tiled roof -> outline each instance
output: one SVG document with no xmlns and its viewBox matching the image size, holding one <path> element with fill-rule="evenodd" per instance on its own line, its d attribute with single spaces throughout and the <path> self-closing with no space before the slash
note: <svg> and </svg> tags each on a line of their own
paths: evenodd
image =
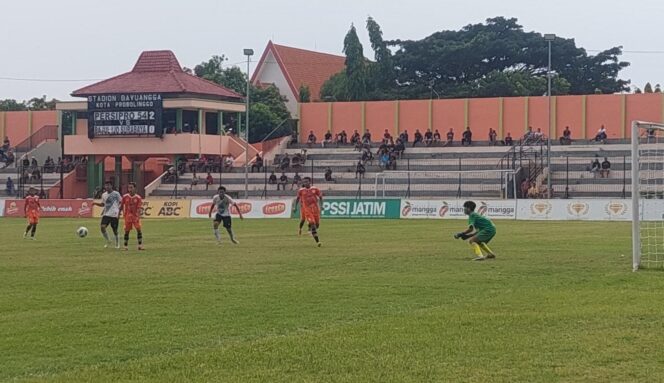
<svg viewBox="0 0 664 383">
<path fill-rule="evenodd" d="M 260 67 L 264 62 L 269 51 L 272 51 L 289 84 L 294 95 L 299 99 L 299 89 L 301 85 L 308 86 L 311 94 L 312 101 L 319 100 L 320 91 L 323 84 L 333 75 L 343 70 L 345 65 L 345 57 L 341 56 L 307 50 L 274 44 L 270 40 L 253 76 L 252 80 L 255 84 L 257 81 L 256 77 L 260 71 Z"/>
<path fill-rule="evenodd" d="M 74 91 L 71 96 L 82 97 L 94 94 L 115 93 L 141 93 L 145 92 L 191 94 L 210 96 L 217 98 L 241 100 L 242 96 L 222 86 L 187 73 L 183 71 L 175 55 L 168 50 L 148 51 L 142 53 L 131 71 Z"/>
</svg>

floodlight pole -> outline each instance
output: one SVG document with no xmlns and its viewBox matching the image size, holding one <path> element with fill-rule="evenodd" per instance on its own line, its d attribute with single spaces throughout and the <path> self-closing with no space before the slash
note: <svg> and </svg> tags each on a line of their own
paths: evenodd
<svg viewBox="0 0 664 383">
<path fill-rule="evenodd" d="M 551 75 L 552 59 L 552 43 L 556 36 L 553 34 L 545 34 L 544 38 L 548 43 L 548 58 L 547 77 L 548 83 L 547 90 L 548 112 L 548 121 L 547 160 L 548 175 L 547 176 L 547 196 L 550 200 L 552 197 L 552 180 L 551 157 L 552 114 L 552 79 Z"/>
<path fill-rule="evenodd" d="M 247 57 L 247 81 L 246 85 L 245 112 L 245 189 L 244 198 L 247 199 L 248 197 L 248 174 L 249 170 L 248 163 L 249 159 L 248 152 L 249 146 L 248 142 L 249 138 L 249 113 L 250 91 L 250 79 L 249 75 L 250 67 L 250 59 L 254 52 L 252 49 L 244 49 L 243 52 Z"/>
</svg>

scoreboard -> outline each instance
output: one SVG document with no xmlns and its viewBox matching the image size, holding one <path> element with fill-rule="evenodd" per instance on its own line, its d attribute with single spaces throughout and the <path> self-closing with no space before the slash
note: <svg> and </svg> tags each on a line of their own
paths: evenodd
<svg viewBox="0 0 664 383">
<path fill-rule="evenodd" d="M 163 135 L 162 117 L 163 109 L 163 102 L 162 95 L 158 93 L 127 93 L 125 94 L 105 94 L 88 96 L 88 137 L 92 139 L 96 137 L 115 137 L 138 136 L 159 137 Z"/>
</svg>

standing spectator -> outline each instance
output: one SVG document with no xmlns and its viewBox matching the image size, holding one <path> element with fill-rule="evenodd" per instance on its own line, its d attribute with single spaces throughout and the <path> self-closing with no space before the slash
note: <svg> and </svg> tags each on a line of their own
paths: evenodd
<svg viewBox="0 0 664 383">
<path fill-rule="evenodd" d="M 447 140 L 446 146 L 453 146 L 454 134 L 453 127 L 452 129 L 451 127 L 446 136 Z"/>
<path fill-rule="evenodd" d="M 607 137 L 607 132 L 605 126 L 603 125 L 601 125 L 601 127 L 596 135 L 594 140 L 597 142 L 600 142 L 604 143 L 608 136 Z"/>
<path fill-rule="evenodd" d="M 273 184 L 277 184 L 277 179 L 276 175 L 274 171 L 272 171 L 268 179 L 268 184 L 275 185 Z"/>
<path fill-rule="evenodd" d="M 441 141 L 441 135 L 438 129 L 436 129 L 433 135 L 433 143 L 436 144 L 440 143 Z"/>
<path fill-rule="evenodd" d="M 610 171 L 611 167 L 611 163 L 609 162 L 607 157 L 605 157 L 603 162 L 601 164 L 600 177 L 603 178 L 609 178 Z"/>
<path fill-rule="evenodd" d="M 363 178 L 366 170 L 364 165 L 362 161 L 361 160 L 357 163 L 356 167 L 355 178 L 359 178 L 357 177 Z"/>
<path fill-rule="evenodd" d="M 471 146 L 472 144 L 472 132 L 470 129 L 470 127 L 467 127 L 465 131 L 463 133 L 461 142 L 462 146 Z"/>
<path fill-rule="evenodd" d="M 495 146 L 497 143 L 497 133 L 494 129 L 490 128 L 489 135 L 489 141 L 490 145 Z"/>
<path fill-rule="evenodd" d="M 214 181 L 212 176 L 211 173 L 208 172 L 206 179 L 206 191 L 209 190 L 209 185 L 210 187 L 213 183 L 213 181 Z"/>
<path fill-rule="evenodd" d="M 311 147 L 316 144 L 317 139 L 313 131 L 314 130 L 311 130 L 308 136 L 307 143 L 308 146 Z"/>
<path fill-rule="evenodd" d="M 11 177 L 8 177 L 6 183 L 6 191 L 8 196 L 14 196 L 15 192 L 14 183 Z"/>
<path fill-rule="evenodd" d="M 512 146 L 513 144 L 513 139 L 510 132 L 508 132 L 506 137 L 505 138 L 505 145 L 508 146 Z"/>
<path fill-rule="evenodd" d="M 257 168 L 257 172 L 260 172 L 263 166 L 263 160 L 261 156 L 257 153 L 255 157 L 254 161 L 251 167 L 251 171 L 253 174 L 255 168 L 256 170 Z"/>
<path fill-rule="evenodd" d="M 322 143 L 322 147 L 324 148 L 328 146 L 328 145 L 332 143 L 332 136 L 333 138 L 331 131 L 328 130 L 325 134 L 324 137 L 324 139 Z"/>
<path fill-rule="evenodd" d="M 302 179 L 298 172 L 296 172 L 293 178 L 293 181 L 291 186 L 291 190 L 294 190 L 294 186 L 295 187 L 299 188 L 302 181 Z"/>
<path fill-rule="evenodd" d="M 524 198 L 528 198 L 528 192 L 531 186 L 530 182 L 528 178 L 524 178 L 523 182 L 522 182 L 520 187 L 521 193 L 521 197 Z"/>
<path fill-rule="evenodd" d="M 430 145 L 434 142 L 432 130 L 428 129 L 424 136 L 424 142 L 426 146 L 432 146 Z"/>
<path fill-rule="evenodd" d="M 590 171 L 596 179 L 597 174 L 599 173 L 601 169 L 601 165 L 599 161 L 599 159 L 596 154 L 594 161 L 592 162 L 591 163 Z"/>
<path fill-rule="evenodd" d="M 564 129 L 563 135 L 564 136 L 560 137 L 560 144 L 563 145 L 570 145 L 572 141 L 571 136 L 571 132 L 569 126 L 566 126 L 565 131 Z"/>
<path fill-rule="evenodd" d="M 423 137 L 418 128 L 416 131 L 414 135 L 413 147 L 417 146 L 415 145 L 423 142 Z"/>
<path fill-rule="evenodd" d="M 354 145 L 356 145 L 361 142 L 360 135 L 358 131 L 359 130 L 355 130 L 352 136 L 351 135 L 350 143 Z"/>
<path fill-rule="evenodd" d="M 288 182 L 288 178 L 286 174 L 284 173 L 283 172 L 279 179 L 279 181 L 277 185 L 277 190 L 279 190 L 281 186 L 285 192 L 285 188 Z"/>
<path fill-rule="evenodd" d="M 324 177 L 326 182 L 335 182 L 334 178 L 332 176 L 333 173 L 331 168 L 328 166 L 325 171 Z"/>
</svg>

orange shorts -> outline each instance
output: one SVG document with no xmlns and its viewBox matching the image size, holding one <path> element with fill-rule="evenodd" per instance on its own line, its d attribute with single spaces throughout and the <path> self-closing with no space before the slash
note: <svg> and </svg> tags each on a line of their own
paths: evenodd
<svg viewBox="0 0 664 383">
<path fill-rule="evenodd" d="M 34 211 L 28 211 L 26 215 L 27 220 L 30 225 L 39 223 L 39 214 L 38 212 L 33 210 Z"/>
<path fill-rule="evenodd" d="M 307 222 L 311 225 L 311 224 L 318 225 L 320 224 L 320 211 L 316 211 L 308 210 L 304 212 L 304 217 Z"/>
<path fill-rule="evenodd" d="M 133 229 L 137 229 L 135 230 L 139 231 L 141 230 L 141 223 L 139 218 L 131 217 L 125 217 L 124 225 L 125 231 L 125 232 L 129 232 Z"/>
</svg>

